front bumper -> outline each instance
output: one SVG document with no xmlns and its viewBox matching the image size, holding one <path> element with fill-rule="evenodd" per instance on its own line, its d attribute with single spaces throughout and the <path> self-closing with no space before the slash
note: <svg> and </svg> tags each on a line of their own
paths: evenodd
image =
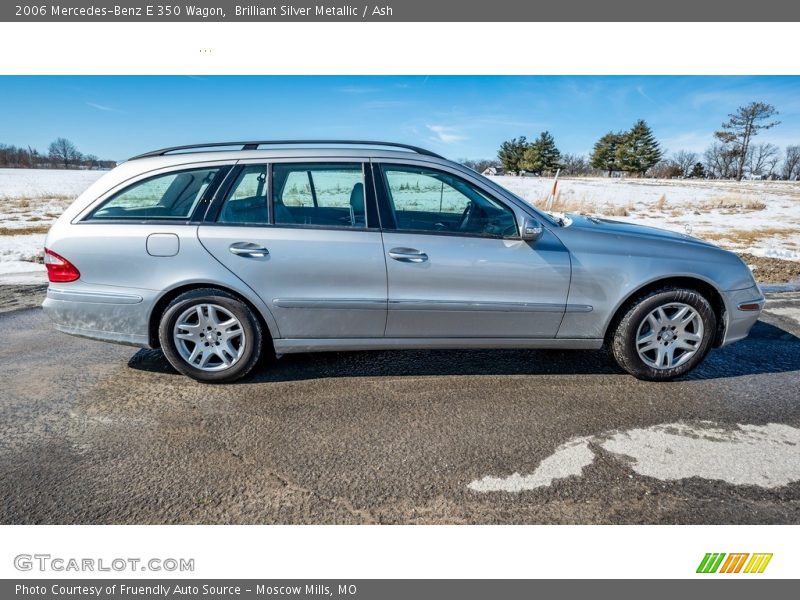
<svg viewBox="0 0 800 600">
<path fill-rule="evenodd" d="M 150 307 L 155 300 L 155 292 L 151 290 L 143 290 L 105 286 L 86 285 L 81 282 L 77 282 L 64 285 L 49 285 L 46 298 L 42 305 L 45 312 L 54 323 L 57 330 L 76 336 L 141 347 L 148 347 L 149 341 L 148 328 Z"/>
<path fill-rule="evenodd" d="M 723 292 L 723 298 L 726 306 L 725 317 L 725 331 L 720 345 L 724 346 L 744 338 L 748 335 L 751 328 L 757 321 L 764 307 L 765 299 L 758 286 L 754 286 L 745 289 Z"/>
</svg>

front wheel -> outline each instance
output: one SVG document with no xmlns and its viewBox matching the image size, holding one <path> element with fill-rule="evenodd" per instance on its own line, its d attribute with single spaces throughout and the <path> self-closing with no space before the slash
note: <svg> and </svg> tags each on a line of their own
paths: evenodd
<svg viewBox="0 0 800 600">
<path fill-rule="evenodd" d="M 716 330 L 716 316 L 708 300 L 696 290 L 681 288 L 668 288 L 654 291 L 636 300 L 628 309 L 615 328 L 611 342 L 611 351 L 618 364 L 629 373 L 640 379 L 655 381 L 669 380 L 686 374 L 701 363 L 710 349 Z"/>
<path fill-rule="evenodd" d="M 191 290 L 179 296 L 169 304 L 162 315 L 159 327 L 159 339 L 163 352 L 173 367 L 183 374 L 203 382 L 228 382 L 241 378 L 251 371 L 261 355 L 262 343 L 262 333 L 260 323 L 249 307 L 234 296 L 220 290 L 209 288 Z"/>
</svg>

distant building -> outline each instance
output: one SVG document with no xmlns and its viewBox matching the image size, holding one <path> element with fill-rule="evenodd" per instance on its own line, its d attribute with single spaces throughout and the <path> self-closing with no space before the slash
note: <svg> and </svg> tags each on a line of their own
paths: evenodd
<svg viewBox="0 0 800 600">
<path fill-rule="evenodd" d="M 497 176 L 504 175 L 505 173 L 503 168 L 499 166 L 490 166 L 483 171 L 481 175 L 488 176 Z"/>
</svg>

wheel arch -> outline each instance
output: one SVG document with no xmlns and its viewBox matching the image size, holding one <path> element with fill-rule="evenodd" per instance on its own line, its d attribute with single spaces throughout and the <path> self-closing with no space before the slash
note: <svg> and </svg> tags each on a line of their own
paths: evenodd
<svg viewBox="0 0 800 600">
<path fill-rule="evenodd" d="M 710 303 L 714 311 L 717 323 L 715 335 L 712 343 L 712 347 L 719 347 L 724 337 L 726 322 L 726 306 L 720 291 L 714 284 L 704 279 L 694 276 L 670 276 L 656 279 L 635 288 L 620 301 L 614 310 L 610 319 L 607 324 L 604 337 L 605 344 L 608 345 L 617 325 L 631 306 L 640 298 L 654 291 L 671 286 L 693 289 L 703 295 Z"/>
<path fill-rule="evenodd" d="M 227 286 L 209 282 L 193 282 L 180 285 L 170 289 L 163 293 L 154 304 L 148 319 L 148 342 L 151 348 L 160 348 L 160 344 L 158 332 L 161 317 L 165 309 L 175 298 L 188 291 L 195 289 L 208 288 L 218 290 L 230 294 L 248 306 L 256 316 L 263 330 L 268 335 L 270 348 L 274 351 L 272 340 L 278 337 L 277 329 L 264 315 L 254 302 L 240 292 Z"/>
</svg>

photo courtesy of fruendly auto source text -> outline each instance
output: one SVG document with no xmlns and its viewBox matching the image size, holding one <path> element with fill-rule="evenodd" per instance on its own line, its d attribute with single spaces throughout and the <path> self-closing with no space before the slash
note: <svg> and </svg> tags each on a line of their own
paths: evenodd
<svg viewBox="0 0 800 600">
<path fill-rule="evenodd" d="M 623 598 L 795 596 L 800 575 L 800 71 L 797 63 L 800 5 L 765 2 L 643 4 L 625 0 L 562 4 L 439 0 L 349 4 L 327 0 L 281 4 L 208 0 L 185 4 L 69 0 L 0 5 L 0 597 L 61 600 L 189 598 L 492 599 L 610 594 Z"/>
</svg>

